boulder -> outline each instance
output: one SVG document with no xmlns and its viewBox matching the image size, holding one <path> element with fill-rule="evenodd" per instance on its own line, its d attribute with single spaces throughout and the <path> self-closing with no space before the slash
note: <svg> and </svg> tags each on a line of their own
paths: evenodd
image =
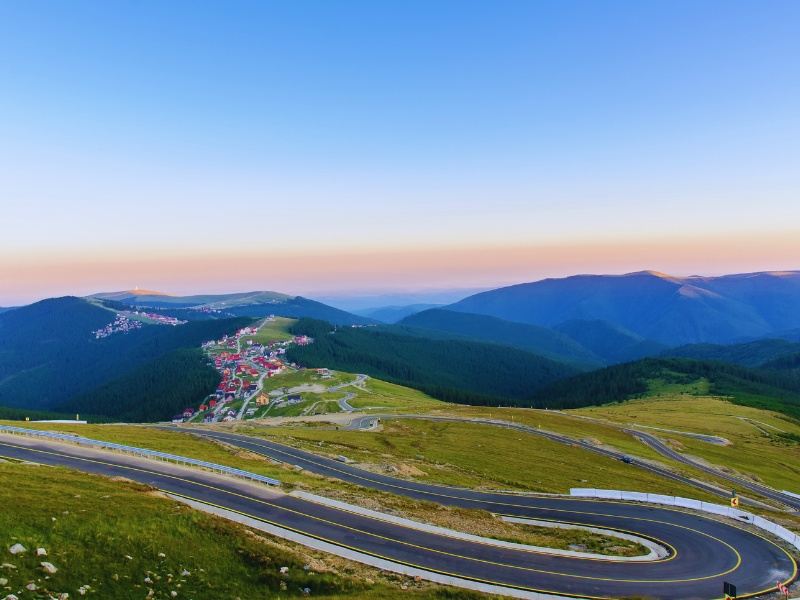
<svg viewBox="0 0 800 600">
<path fill-rule="evenodd" d="M 37 548 L 36 552 L 37 556 L 47 556 L 47 551 L 43 548 Z"/>
<path fill-rule="evenodd" d="M 55 574 L 58 570 L 52 563 L 48 562 L 41 562 L 40 564 L 44 571 L 50 574 Z"/>
<path fill-rule="evenodd" d="M 26 548 L 20 544 L 16 543 L 9 548 L 10 553 L 14 555 L 25 552 Z"/>
</svg>

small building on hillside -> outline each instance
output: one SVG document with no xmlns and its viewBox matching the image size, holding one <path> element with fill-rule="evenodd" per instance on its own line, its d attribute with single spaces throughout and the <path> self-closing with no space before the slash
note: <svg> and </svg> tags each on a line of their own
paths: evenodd
<svg viewBox="0 0 800 600">
<path fill-rule="evenodd" d="M 255 402 L 257 406 L 262 406 L 269 405 L 270 401 L 270 399 L 268 395 L 262 393 L 256 398 Z"/>
</svg>

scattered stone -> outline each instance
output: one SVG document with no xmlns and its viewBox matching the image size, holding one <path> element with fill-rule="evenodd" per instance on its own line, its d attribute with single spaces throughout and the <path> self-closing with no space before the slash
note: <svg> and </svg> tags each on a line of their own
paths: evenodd
<svg viewBox="0 0 800 600">
<path fill-rule="evenodd" d="M 569 544 L 569 549 L 573 551 L 578 551 L 585 552 L 588 548 L 588 546 L 584 544 Z"/>
<path fill-rule="evenodd" d="M 37 548 L 36 552 L 37 556 L 47 556 L 47 551 L 43 548 Z"/>
<path fill-rule="evenodd" d="M 133 560 L 132 556 L 128 555 L 125 555 L 125 558 L 129 560 Z"/>
<path fill-rule="evenodd" d="M 118 581 L 119 579 L 119 578 L 118 574 L 114 574 L 113 577 L 114 581 Z"/>
<path fill-rule="evenodd" d="M 79 498 L 82 496 L 78 495 L 75 495 L 75 498 Z"/>
<path fill-rule="evenodd" d="M 160 558 L 165 558 L 165 553 L 161 552 L 163 553 L 159 553 L 158 556 Z"/>
<path fill-rule="evenodd" d="M 9 548 L 10 553 L 14 555 L 25 552 L 26 548 L 20 544 L 16 543 Z"/>
<path fill-rule="evenodd" d="M 8 582 L 8 580 L 4 578 L 0 578 L 0 586 L 5 586 Z"/>
<path fill-rule="evenodd" d="M 285 581 L 280 581 L 280 586 L 279 584 L 280 591 L 287 591 L 287 585 Z"/>
<path fill-rule="evenodd" d="M 170 592 L 170 594 L 172 597 L 176 597 L 177 596 L 177 592 L 173 590 L 173 591 Z"/>
<path fill-rule="evenodd" d="M 307 571 L 311 568 L 310 567 L 307 563 L 306 566 L 305 564 L 303 568 L 306 572 Z"/>
<path fill-rule="evenodd" d="M 29 583 L 25 588 L 31 591 L 35 591 L 39 588 L 33 583 Z"/>
<path fill-rule="evenodd" d="M 52 522 L 55 522 L 57 520 L 56 517 L 51 517 Z"/>
<path fill-rule="evenodd" d="M 69 600 L 69 593 L 63 593 L 59 595 L 59 600 Z"/>
<path fill-rule="evenodd" d="M 3 563 L 4 564 L 0 565 L 0 568 L 5 568 L 13 570 L 15 570 L 18 568 L 14 565 L 9 563 Z"/>
<path fill-rule="evenodd" d="M 280 572 L 281 574 L 285 574 L 288 572 L 289 568 L 284 566 L 280 568 Z"/>
<path fill-rule="evenodd" d="M 189 571 L 185 569 L 181 572 L 181 576 L 183 576 L 183 577 L 191 575 L 190 571 Z"/>
<path fill-rule="evenodd" d="M 144 578 L 144 582 L 150 584 L 148 583 L 152 583 L 152 579 L 148 576 Z"/>
<path fill-rule="evenodd" d="M 16 595 L 12 594 L 10 594 L 5 597 L 5 600 L 19 600 L 19 599 Z"/>
<path fill-rule="evenodd" d="M 151 587 L 148 591 L 148 597 L 153 596 L 155 592 L 154 591 Z"/>
<path fill-rule="evenodd" d="M 302 590 L 303 597 L 304 596 L 310 596 L 311 591 L 310 588 L 307 587 Z"/>
<path fill-rule="evenodd" d="M 405 591 L 408 590 L 408 586 L 407 584 L 403 584 L 402 586 L 401 584 L 401 590 Z"/>
<path fill-rule="evenodd" d="M 52 563 L 48 562 L 41 562 L 40 564 L 44 571 L 50 574 L 55 574 L 58 570 Z"/>
<path fill-rule="evenodd" d="M 420 582 L 421 580 L 421 576 L 417 575 L 416 577 L 415 575 L 414 581 L 416 582 Z"/>
</svg>

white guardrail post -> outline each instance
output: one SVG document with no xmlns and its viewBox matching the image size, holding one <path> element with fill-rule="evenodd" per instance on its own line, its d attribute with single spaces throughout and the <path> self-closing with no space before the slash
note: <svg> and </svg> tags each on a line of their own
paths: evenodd
<svg viewBox="0 0 800 600">
<path fill-rule="evenodd" d="M 745 511 L 723 505 L 716 504 L 693 499 L 656 494 L 587 488 L 570 488 L 571 497 L 623 500 L 652 503 L 687 508 L 736 519 L 742 522 L 751 524 L 780 538 L 800 550 L 800 536 L 789 530 L 779 525 L 761 517 Z"/>
<path fill-rule="evenodd" d="M 190 466 L 195 466 L 212 470 L 220 473 L 271 485 L 280 486 L 281 482 L 273 478 L 226 466 L 181 456 L 113 443 L 94 440 L 79 436 L 44 430 L 39 430 L 0 425 L 0 433 L 40 437 L 54 441 L 72 443 L 93 448 L 102 449 L 126 453 L 139 457 L 158 460 L 169 461 Z"/>
</svg>

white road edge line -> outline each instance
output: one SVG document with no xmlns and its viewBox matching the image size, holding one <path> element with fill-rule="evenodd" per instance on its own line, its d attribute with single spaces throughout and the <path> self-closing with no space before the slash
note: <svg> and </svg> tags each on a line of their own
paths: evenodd
<svg viewBox="0 0 800 600">
<path fill-rule="evenodd" d="M 575 528 L 638 542 L 650 550 L 647 555 L 632 557 L 620 557 L 591 553 L 534 546 L 487 538 L 427 524 L 364 508 L 302 491 L 293 491 L 289 495 L 308 501 L 417 530 L 497 547 L 553 555 L 580 558 L 588 558 L 613 562 L 649 562 L 666 558 L 669 554 L 667 549 L 649 540 L 632 535 L 609 530 L 573 525 L 564 525 L 563 528 Z M 536 521 L 503 517 L 504 521 L 548 527 L 558 527 L 563 525 L 547 521 Z"/>
<path fill-rule="evenodd" d="M 544 527 L 567 529 L 577 529 L 611 537 L 615 537 L 638 543 L 644 546 L 650 550 L 649 554 L 645 556 L 635 557 L 620 557 L 616 560 L 638 561 L 640 562 L 645 561 L 660 560 L 668 557 L 669 553 L 667 549 L 661 545 L 648 539 L 642 537 L 613 530 L 556 522 L 503 516 L 502 520 L 509 522 Z"/>
</svg>

